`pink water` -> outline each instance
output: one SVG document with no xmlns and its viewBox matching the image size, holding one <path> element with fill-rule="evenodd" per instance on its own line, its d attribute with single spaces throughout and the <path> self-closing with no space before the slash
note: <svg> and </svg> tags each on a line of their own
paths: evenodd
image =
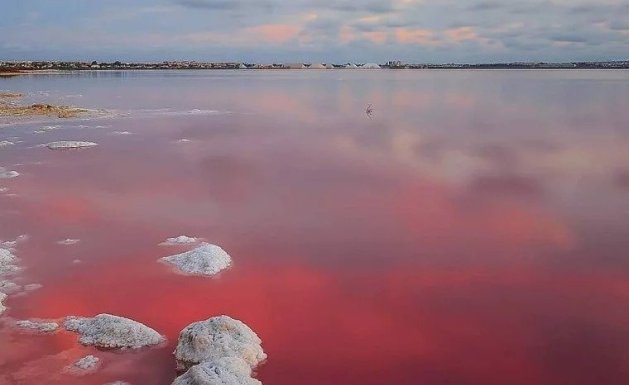
<svg viewBox="0 0 629 385">
<path fill-rule="evenodd" d="M 49 122 L 0 127 L 0 140 L 16 136 L 24 142 L 0 149 L 0 166 L 20 172 L 20 177 L 0 182 L 14 196 L 0 195 L 0 240 L 29 235 L 15 250 L 24 267 L 19 283 L 42 283 L 43 289 L 8 298 L 0 327 L 0 380 L 12 384 L 95 384 L 122 379 L 137 385 L 168 385 L 176 375 L 172 353 L 179 331 L 190 323 L 224 313 L 245 322 L 260 335 L 269 358 L 256 372 L 264 385 L 323 384 L 533 385 L 629 384 L 629 109 L 629 71 L 354 71 L 214 72 L 129 73 L 16 78 L 0 81 L 0 88 L 31 93 L 31 99 L 109 109 L 124 115 L 82 122 L 59 121 L 60 129 L 41 134 L 32 133 Z M 55 319 L 70 315 L 92 316 L 104 312 L 128 317 L 147 324 L 169 338 L 166 346 L 132 352 L 101 351 L 79 345 L 75 334 L 34 335 L 14 330 L 9 319 Z M 189 248 L 158 246 L 166 238 L 184 234 L 202 237 L 225 248 L 234 260 L 234 267 L 215 278 L 183 277 L 155 260 Z M 97 373 L 78 378 L 62 373 L 64 366 L 89 353 L 103 358 Z M 35 145 L 61 139 L 96 141 L 98 148 L 56 152 Z M 55 242 L 69 237 L 82 240 L 68 247 Z M 363 112 L 369 103 L 375 110 L 371 119 Z M 114 131 L 131 131 L 133 135 L 114 135 Z"/>
</svg>

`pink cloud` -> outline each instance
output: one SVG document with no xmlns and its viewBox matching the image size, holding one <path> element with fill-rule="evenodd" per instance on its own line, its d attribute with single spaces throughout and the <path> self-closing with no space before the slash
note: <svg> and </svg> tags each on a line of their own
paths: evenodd
<svg viewBox="0 0 629 385">
<path fill-rule="evenodd" d="M 434 46 L 439 45 L 439 41 L 432 30 L 424 29 L 397 28 L 395 31 L 395 36 L 397 41 L 401 43 L 408 44 L 417 44 L 421 45 Z"/>
<path fill-rule="evenodd" d="M 480 40 L 480 38 L 474 29 L 470 27 L 461 27 L 449 29 L 444 32 L 447 37 L 451 40 L 457 42 L 461 42 L 471 40 Z"/>
<path fill-rule="evenodd" d="M 260 38 L 265 41 L 275 43 L 284 43 L 296 37 L 302 29 L 296 25 L 284 24 L 265 24 L 254 27 L 248 29 L 248 32 Z"/>
</svg>

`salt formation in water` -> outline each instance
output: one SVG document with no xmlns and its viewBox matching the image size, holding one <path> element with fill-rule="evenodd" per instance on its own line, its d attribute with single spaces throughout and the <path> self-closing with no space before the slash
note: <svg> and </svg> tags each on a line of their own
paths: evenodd
<svg viewBox="0 0 629 385">
<path fill-rule="evenodd" d="M 184 370 L 203 362 L 217 362 L 222 358 L 231 357 L 240 358 L 252 369 L 267 357 L 261 346 L 261 339 L 244 323 L 226 316 L 220 316 L 193 323 L 184 328 L 180 334 L 177 347 L 174 353 L 177 361 L 178 370 Z"/>
<path fill-rule="evenodd" d="M 44 133 L 62 128 L 60 126 L 56 125 L 52 126 L 46 126 L 42 127 L 39 129 L 33 132 L 39 134 Z"/>
<path fill-rule="evenodd" d="M 132 135 L 132 132 L 126 131 L 115 131 L 111 133 L 114 135 Z"/>
<path fill-rule="evenodd" d="M 198 238 L 185 236 L 186 235 L 181 235 L 181 236 L 170 238 L 160 244 L 161 245 L 177 245 L 190 244 L 198 242 L 199 240 Z"/>
<path fill-rule="evenodd" d="M 190 251 L 175 255 L 159 259 L 164 262 L 175 266 L 177 269 L 186 274 L 212 276 L 231 266 L 231 258 L 221 247 L 203 242 L 200 246 Z"/>
<path fill-rule="evenodd" d="M 17 244 L 26 240 L 29 238 L 27 234 L 26 236 L 25 234 L 17 237 L 15 240 L 11 241 L 7 241 L 1 242 L 1 245 L 6 248 L 14 248 Z"/>
<path fill-rule="evenodd" d="M 92 355 L 87 356 L 82 358 L 73 364 L 65 368 L 65 371 L 77 375 L 82 375 L 87 374 L 93 372 L 97 370 L 100 363 L 100 359 Z"/>
<path fill-rule="evenodd" d="M 85 345 L 92 345 L 104 348 L 119 348 L 124 349 L 128 348 L 135 349 L 147 346 L 155 345 L 165 341 L 165 338 L 151 328 L 136 321 L 121 317 L 107 314 L 100 314 L 92 318 L 76 317 L 67 317 L 64 323 L 64 329 L 78 333 L 80 336 L 79 342 Z"/>
<path fill-rule="evenodd" d="M 67 239 L 59 241 L 58 240 L 57 244 L 64 245 L 74 245 L 80 242 L 80 240 L 78 239 Z"/>
<path fill-rule="evenodd" d="M 9 179 L 14 178 L 20 175 L 18 172 L 14 171 L 10 171 L 3 167 L 0 167 L 0 179 Z"/>
<path fill-rule="evenodd" d="M 55 141 L 57 142 L 52 142 L 45 145 L 48 148 L 53 150 L 64 149 L 68 149 L 85 148 L 97 146 L 98 144 L 93 142 L 81 141 Z"/>
<path fill-rule="evenodd" d="M 251 377 L 251 369 L 249 365 L 240 358 L 232 357 L 226 357 L 213 362 L 206 362 L 192 367 L 184 374 L 175 379 L 172 385 L 261 385 L 261 382 Z"/>
<path fill-rule="evenodd" d="M 59 324 L 55 322 L 36 322 L 28 320 L 21 320 L 16 322 L 16 326 L 19 328 L 42 333 L 50 333 L 55 331 L 59 328 Z"/>
<path fill-rule="evenodd" d="M 0 147 L 4 147 L 12 145 L 14 145 L 14 143 L 10 141 L 6 140 L 2 140 L 4 141 L 0 141 Z"/>
<path fill-rule="evenodd" d="M 106 385 L 132 385 L 127 382 L 123 381 L 116 381 L 114 382 L 113 382 L 105 384 Z"/>
<path fill-rule="evenodd" d="M 0 280 L 0 292 L 6 294 L 10 294 L 18 292 L 22 290 L 22 286 L 19 285 L 11 281 L 5 280 Z"/>
<path fill-rule="evenodd" d="M 175 352 L 178 370 L 188 370 L 176 379 L 171 385 L 260 385 L 261 381 L 251 378 L 252 370 L 267 357 L 261 346 L 261 339 L 244 323 L 226 316 L 218 316 L 207 320 L 193 323 L 186 327 L 180 334 Z"/>
<path fill-rule="evenodd" d="M 32 283 L 34 284 L 30 284 L 24 285 L 24 290 L 28 292 L 34 291 L 39 289 L 43 287 L 43 285 L 38 283 Z"/>
<path fill-rule="evenodd" d="M 4 300 L 6 299 L 7 295 L 1 292 L 0 293 L 0 314 L 2 314 L 6 309 L 6 308 L 3 303 Z"/>
<path fill-rule="evenodd" d="M 16 256 L 9 250 L 4 248 L 0 248 L 0 276 L 15 272 L 20 269 L 17 264 L 18 260 Z"/>
</svg>

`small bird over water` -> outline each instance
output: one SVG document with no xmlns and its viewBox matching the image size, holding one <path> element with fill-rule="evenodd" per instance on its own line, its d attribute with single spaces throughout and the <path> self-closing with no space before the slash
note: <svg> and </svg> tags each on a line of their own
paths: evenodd
<svg viewBox="0 0 629 385">
<path fill-rule="evenodd" d="M 365 112 L 370 119 L 372 118 L 374 110 L 372 104 L 369 104 L 366 109 Z"/>
</svg>

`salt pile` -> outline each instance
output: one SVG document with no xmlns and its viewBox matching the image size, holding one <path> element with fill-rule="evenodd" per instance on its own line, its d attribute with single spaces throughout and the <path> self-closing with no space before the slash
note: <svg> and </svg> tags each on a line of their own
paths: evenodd
<svg viewBox="0 0 629 385">
<path fill-rule="evenodd" d="M 52 150 L 70 149 L 83 148 L 93 147 L 98 145 L 97 143 L 84 141 L 55 141 L 57 142 L 52 142 L 45 145 L 48 148 Z"/>
<path fill-rule="evenodd" d="M 85 345 L 91 345 L 104 348 L 136 349 L 147 346 L 155 345 L 164 342 L 165 338 L 151 328 L 136 321 L 121 317 L 107 314 L 100 314 L 92 318 L 76 317 L 67 317 L 64 323 L 64 329 L 75 332 L 80 335 L 79 342 Z"/>
<path fill-rule="evenodd" d="M 249 385 L 260 385 L 259 381 L 251 377 L 252 370 L 267 357 L 261 346 L 261 339 L 244 323 L 226 316 L 218 316 L 207 320 L 193 323 L 186 327 L 180 334 L 175 352 L 178 370 L 188 370 L 176 379 L 171 385 L 194 385 L 213 384 L 236 385 L 240 384 Z"/>
<path fill-rule="evenodd" d="M 175 354 L 178 370 L 186 369 L 203 362 L 217 362 L 220 358 L 231 357 L 237 357 L 243 360 L 252 368 L 256 366 L 267 357 L 261 346 L 261 339 L 244 323 L 226 316 L 218 316 L 207 320 L 193 323 L 186 327 L 180 334 Z"/>
<path fill-rule="evenodd" d="M 221 271 L 231 266 L 232 263 L 231 258 L 221 247 L 207 243 L 203 243 L 196 248 L 190 251 L 175 255 L 162 258 L 159 260 L 172 265 L 184 274 L 211 276 L 218 274 Z"/>
</svg>

